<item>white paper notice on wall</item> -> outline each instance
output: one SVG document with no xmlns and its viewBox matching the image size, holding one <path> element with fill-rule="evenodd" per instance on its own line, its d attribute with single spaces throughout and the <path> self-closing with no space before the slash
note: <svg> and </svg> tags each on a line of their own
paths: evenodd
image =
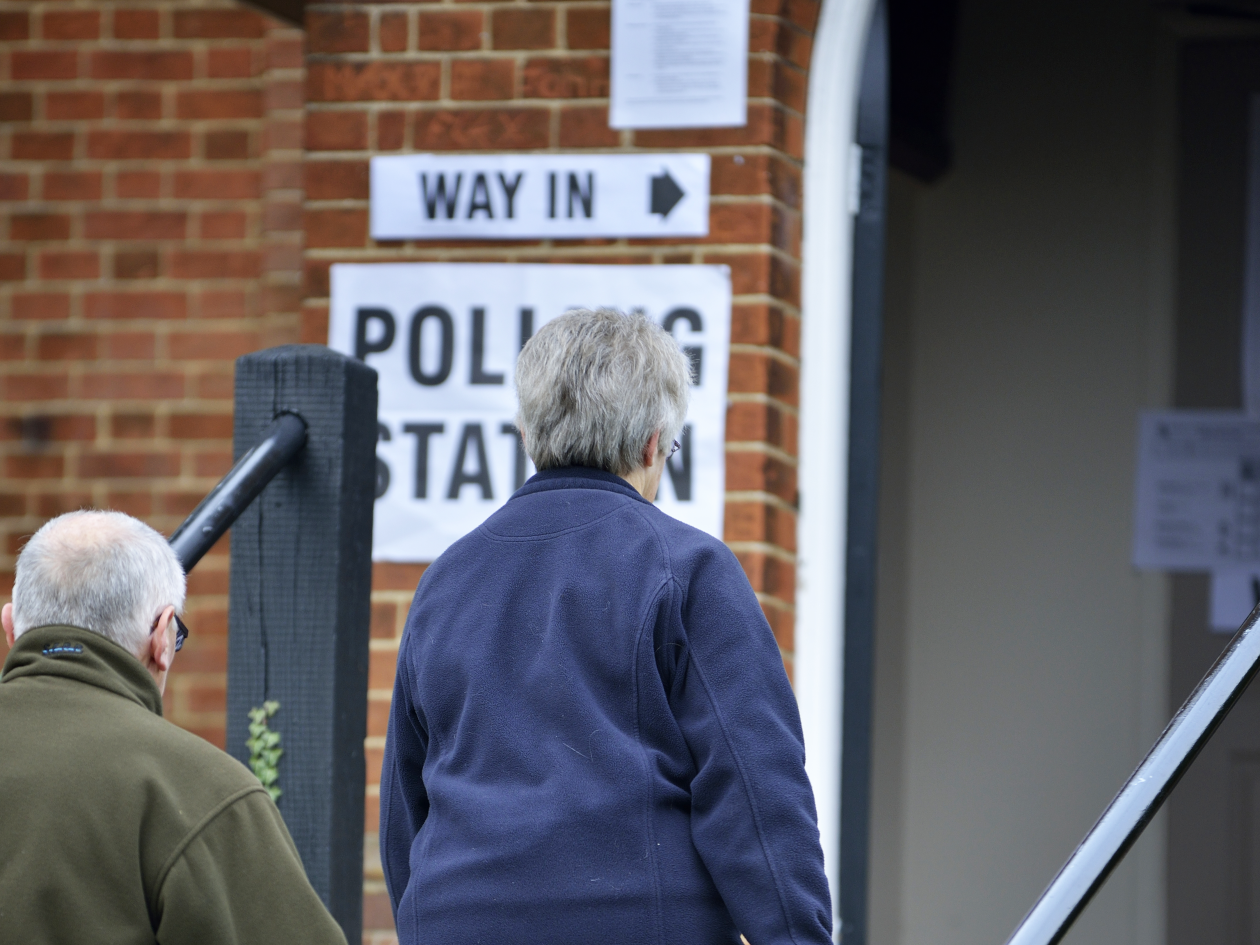
<svg viewBox="0 0 1260 945">
<path fill-rule="evenodd" d="M 1260 417 L 1260 94 L 1252 94 L 1249 105 L 1246 193 L 1246 220 L 1244 244 L 1244 270 L 1242 336 L 1242 380 L 1244 409 L 1249 414 Z"/>
<path fill-rule="evenodd" d="M 370 228 L 373 239 L 502 239 L 704 236 L 709 230 L 710 155 L 692 153 L 637 153 L 633 154 L 419 154 L 373 157 L 370 166 Z"/>
<path fill-rule="evenodd" d="M 740 127 L 746 123 L 747 65 L 749 42 L 749 0 L 614 0 L 612 5 L 610 126 L 616 128 Z"/>
<path fill-rule="evenodd" d="M 1235 411 L 1186 411 L 1144 412 L 1140 417 L 1133 563 L 1140 568 L 1175 571 L 1213 571 L 1260 567 L 1260 421 Z"/>
<path fill-rule="evenodd" d="M 680 449 L 668 462 L 657 502 L 662 510 L 721 539 L 723 531 L 726 409 L 731 301 L 730 273 L 727 266 L 640 266 L 386 263 L 332 265 L 329 346 L 361 359 L 379 372 L 378 470 L 373 547 L 374 561 L 429 562 L 500 507 L 534 470 L 521 449 L 515 426 L 514 363 L 522 344 L 546 322 L 572 308 L 608 306 L 625 311 L 640 310 L 672 332 L 692 360 L 697 375 Z"/>
<path fill-rule="evenodd" d="M 1241 369 L 1244 412 L 1260 421 L 1260 94 L 1253 94 L 1249 102 L 1246 185 L 1246 221 L 1244 241 L 1244 266 Z M 1210 595 L 1209 624 L 1214 632 L 1231 632 L 1236 631 L 1260 599 L 1260 568 L 1253 570 L 1215 570 L 1212 575 Z"/>
<path fill-rule="evenodd" d="M 1260 569 L 1217 571 L 1212 574 L 1210 597 L 1210 627 L 1214 632 L 1231 633 L 1237 630 L 1260 601 Z"/>
</svg>

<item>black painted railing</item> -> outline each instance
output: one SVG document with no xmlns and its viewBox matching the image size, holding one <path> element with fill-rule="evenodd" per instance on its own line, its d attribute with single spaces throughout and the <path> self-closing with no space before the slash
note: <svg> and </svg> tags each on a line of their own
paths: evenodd
<svg viewBox="0 0 1260 945">
<path fill-rule="evenodd" d="M 1154 745 L 1012 935 L 1006 945 L 1051 945 L 1060 941 L 1117 864 L 1129 850 L 1260 668 L 1260 607 L 1256 607 Z"/>
<path fill-rule="evenodd" d="M 195 565 L 269 483 L 306 445 L 307 426 L 304 420 L 293 412 L 279 414 L 253 447 L 243 455 L 228 474 L 222 479 L 172 535 L 169 540 L 186 573 Z"/>
</svg>

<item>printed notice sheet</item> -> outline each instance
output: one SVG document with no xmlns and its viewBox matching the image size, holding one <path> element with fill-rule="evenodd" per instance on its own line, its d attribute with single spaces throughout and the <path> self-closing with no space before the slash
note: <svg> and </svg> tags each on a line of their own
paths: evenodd
<svg viewBox="0 0 1260 945">
<path fill-rule="evenodd" d="M 744 126 L 746 118 L 749 0 L 614 0 L 612 11 L 611 90 L 610 126 L 614 128 L 659 128 Z"/>
<path fill-rule="evenodd" d="M 1210 571 L 1209 625 L 1213 631 L 1235 632 L 1260 600 L 1260 260 L 1260 94 L 1253 94 L 1248 104 L 1248 124 L 1243 282 L 1241 368 L 1243 411 L 1171 411 L 1145 414 L 1141 417 L 1133 564 L 1140 568 L 1176 571 Z"/>
<path fill-rule="evenodd" d="M 1244 245 L 1244 271 L 1242 327 L 1242 380 L 1244 408 L 1247 414 L 1260 420 L 1260 95 L 1252 94 L 1249 104 L 1246 189 L 1246 221 Z M 1210 627 L 1217 632 L 1234 632 L 1260 601 L 1260 569 L 1246 570 L 1233 569 L 1213 571 L 1210 594 Z"/>
<path fill-rule="evenodd" d="M 1165 411 L 1145 413 L 1140 417 L 1134 555 L 1136 567 L 1174 571 L 1240 570 L 1260 565 L 1260 420 L 1235 411 Z"/>
<path fill-rule="evenodd" d="M 1210 595 L 1210 627 L 1214 632 L 1231 633 L 1236 632 L 1260 601 L 1260 569 L 1246 570 L 1213 571 Z"/>
<path fill-rule="evenodd" d="M 1260 94 L 1253 94 L 1249 103 L 1249 116 L 1246 191 L 1247 207 L 1244 246 L 1243 322 L 1243 343 L 1242 372 L 1244 407 L 1249 414 L 1260 416 Z"/>
</svg>

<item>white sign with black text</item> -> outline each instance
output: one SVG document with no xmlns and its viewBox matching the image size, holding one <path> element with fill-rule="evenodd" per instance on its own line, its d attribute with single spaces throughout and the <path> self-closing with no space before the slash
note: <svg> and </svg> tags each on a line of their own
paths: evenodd
<svg viewBox="0 0 1260 945">
<path fill-rule="evenodd" d="M 710 157 L 706 154 L 670 153 L 628 154 L 420 154 L 372 157 L 370 168 L 370 227 L 372 239 L 505 239 L 704 236 L 708 234 Z"/>
<path fill-rule="evenodd" d="M 616 128 L 742 127 L 746 122 L 750 0 L 614 0 L 612 5 L 611 50 L 610 126 Z"/>
<path fill-rule="evenodd" d="M 1249 103 L 1246 190 L 1246 221 L 1244 243 L 1242 337 L 1242 380 L 1244 409 L 1250 415 L 1260 417 L 1260 93 L 1252 93 Z"/>
<path fill-rule="evenodd" d="M 521 347 L 544 323 L 574 307 L 610 306 L 625 311 L 641 310 L 673 333 L 691 358 L 697 375 L 680 449 L 668 462 L 657 501 L 662 510 L 721 539 L 723 530 L 726 414 L 731 298 L 728 266 L 639 266 L 385 263 L 332 265 L 329 347 L 363 360 L 379 372 L 378 465 L 373 560 L 401 562 L 428 562 L 494 512 L 533 472 L 515 429 L 514 363 Z"/>
<path fill-rule="evenodd" d="M 1253 93 L 1249 99 L 1246 189 L 1246 223 L 1244 241 L 1244 266 L 1242 326 L 1242 385 L 1244 410 L 1252 418 L 1260 419 L 1260 94 Z M 1216 632 L 1234 632 L 1260 600 L 1260 571 L 1217 570 L 1212 573 L 1210 596 L 1210 626 Z"/>
<path fill-rule="evenodd" d="M 1223 633 L 1232 633 L 1236 632 L 1260 601 L 1260 569 L 1245 570 L 1218 570 L 1213 572 L 1210 593 L 1209 620 L 1211 631 Z"/>
<path fill-rule="evenodd" d="M 1136 567 L 1174 571 L 1235 571 L 1260 566 L 1260 420 L 1235 411 L 1183 410 L 1145 412 L 1140 417 L 1134 552 Z"/>
</svg>

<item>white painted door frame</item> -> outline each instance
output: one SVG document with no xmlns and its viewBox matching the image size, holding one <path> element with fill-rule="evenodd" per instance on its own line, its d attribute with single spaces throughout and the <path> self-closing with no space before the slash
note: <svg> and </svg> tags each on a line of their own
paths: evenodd
<svg viewBox="0 0 1260 945">
<path fill-rule="evenodd" d="M 798 517 L 794 680 L 804 728 L 808 771 L 819 808 L 819 823 L 835 915 L 838 903 L 842 659 L 846 553 L 852 222 L 859 165 L 853 146 L 862 55 L 874 0 L 823 0 L 810 66 L 805 141 L 800 397 L 798 483 L 800 506 Z"/>
</svg>

